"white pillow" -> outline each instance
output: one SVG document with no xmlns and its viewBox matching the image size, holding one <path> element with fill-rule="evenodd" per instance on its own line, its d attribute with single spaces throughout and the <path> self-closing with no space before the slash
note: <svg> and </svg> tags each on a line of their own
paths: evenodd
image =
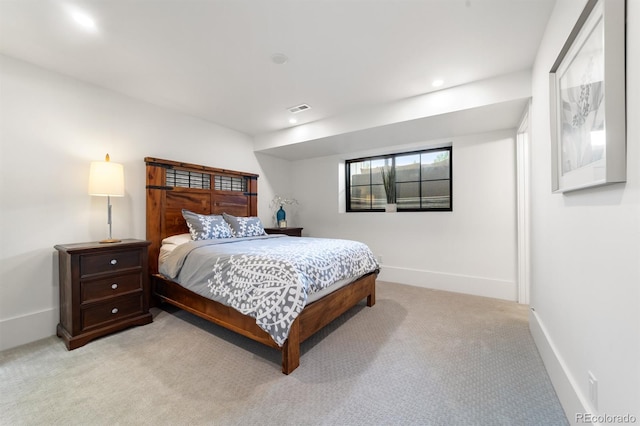
<svg viewBox="0 0 640 426">
<path fill-rule="evenodd" d="M 171 244 L 178 245 L 183 244 L 187 242 L 192 241 L 191 236 L 189 233 L 183 233 L 185 234 L 181 234 L 170 236 L 162 240 L 163 245 L 167 244 Z"/>
</svg>

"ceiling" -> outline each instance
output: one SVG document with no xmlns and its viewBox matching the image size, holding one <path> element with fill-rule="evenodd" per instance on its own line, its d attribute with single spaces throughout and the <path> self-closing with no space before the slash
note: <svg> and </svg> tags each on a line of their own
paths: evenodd
<svg viewBox="0 0 640 426">
<path fill-rule="evenodd" d="M 291 127 L 289 108 L 306 102 L 312 109 L 296 114 L 299 125 L 495 76 L 530 69 L 555 0 L 153 0 L 0 0 L 0 53 L 20 59 L 155 104 L 205 119 L 254 136 Z M 95 28 L 88 31 L 75 24 L 69 13 L 72 9 L 83 12 L 94 18 Z M 274 53 L 281 53 L 289 57 L 285 64 L 275 64 L 271 58 Z M 434 79 L 444 79 L 444 85 L 436 89 L 431 84 Z"/>
</svg>

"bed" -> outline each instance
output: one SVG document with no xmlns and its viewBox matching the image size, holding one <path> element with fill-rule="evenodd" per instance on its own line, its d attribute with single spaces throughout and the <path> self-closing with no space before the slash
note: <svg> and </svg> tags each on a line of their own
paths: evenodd
<svg viewBox="0 0 640 426">
<path fill-rule="evenodd" d="M 282 355 L 282 372 L 290 375 L 300 364 L 300 344 L 315 333 L 364 299 L 369 307 L 375 305 L 375 281 L 378 273 L 376 269 L 342 283 L 337 290 L 323 293 L 322 297 L 305 305 L 288 326 L 286 340 L 277 342 L 274 337 L 258 325 L 255 318 L 187 288 L 159 272 L 159 259 L 163 240 L 170 237 L 190 233 L 183 214 L 183 210 L 203 215 L 220 215 L 225 214 L 240 218 L 257 217 L 257 189 L 258 175 L 254 174 L 148 157 L 144 159 L 146 164 L 146 234 L 149 241 L 149 264 L 153 294 L 157 301 L 168 303 L 280 351 Z M 289 240 L 292 244 L 297 237 L 278 236 L 282 241 Z M 270 236 L 256 239 L 272 239 Z"/>
</svg>

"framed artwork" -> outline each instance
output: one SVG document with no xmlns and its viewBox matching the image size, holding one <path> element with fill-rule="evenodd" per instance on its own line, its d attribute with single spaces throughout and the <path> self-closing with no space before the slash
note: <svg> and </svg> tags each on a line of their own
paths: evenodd
<svg viewBox="0 0 640 426">
<path fill-rule="evenodd" d="M 552 156 L 552 192 L 566 192 L 596 186 L 626 181 L 625 56 L 625 0 L 589 0 L 561 51 L 550 72 L 550 99 Z"/>
</svg>

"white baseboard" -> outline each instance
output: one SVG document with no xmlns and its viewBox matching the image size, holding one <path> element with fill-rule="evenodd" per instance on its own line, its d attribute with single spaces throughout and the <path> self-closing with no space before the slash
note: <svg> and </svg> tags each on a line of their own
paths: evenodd
<svg viewBox="0 0 640 426">
<path fill-rule="evenodd" d="M 435 272 L 431 271 L 397 267 L 382 265 L 378 280 L 385 281 L 433 289 L 481 296 L 495 298 L 512 301 L 517 301 L 517 286 L 515 282 L 481 277 Z"/>
<path fill-rule="evenodd" d="M 584 424 L 584 421 L 578 423 L 577 418 L 577 414 L 595 413 L 580 391 L 575 380 L 570 373 L 563 359 L 557 350 L 552 340 L 550 339 L 546 328 L 534 309 L 531 308 L 529 318 L 529 327 L 534 340 L 555 390 L 569 422 L 574 425 Z"/>
<path fill-rule="evenodd" d="M 0 320 L 0 351 L 8 349 L 49 337 L 56 334 L 56 326 L 59 321 L 59 308 L 52 308 L 47 310 L 42 311 L 8 319 Z"/>
</svg>

